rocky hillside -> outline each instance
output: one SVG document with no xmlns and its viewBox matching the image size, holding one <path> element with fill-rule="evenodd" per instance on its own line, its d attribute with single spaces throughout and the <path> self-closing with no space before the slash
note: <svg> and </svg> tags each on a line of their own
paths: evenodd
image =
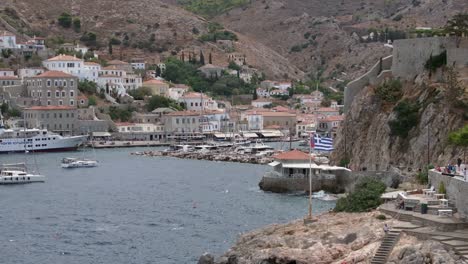
<svg viewBox="0 0 468 264">
<path fill-rule="evenodd" d="M 114 38 L 122 42 L 126 41 L 128 45 L 114 48 L 114 57 L 128 59 L 135 57 L 143 57 L 152 58 L 157 62 L 163 58 L 176 54 L 183 50 L 193 51 L 197 53 L 201 50 L 213 53 L 213 59 L 216 64 L 228 65 L 227 53 L 235 51 L 249 55 L 246 63 L 263 71 L 272 78 L 287 75 L 293 78 L 302 78 L 303 73 L 281 55 L 253 39 L 248 39 L 237 33 L 239 39 L 231 49 L 227 50 L 214 43 L 204 42 L 198 40 L 200 36 L 208 31 L 208 23 L 205 19 L 190 12 L 176 5 L 157 0 L 136 0 L 122 1 L 100 0 L 96 1 L 82 0 L 73 0 L 59 1 L 52 5 L 46 0 L 25 0 L 21 1 L 8 0 L 0 2 L 0 29 L 5 27 L 5 22 L 16 29 L 15 33 L 19 34 L 24 32 L 30 36 L 37 35 L 48 37 L 49 43 L 62 42 L 73 42 L 79 40 L 85 32 L 96 32 L 98 48 L 106 52 L 109 39 Z M 64 12 L 71 14 L 73 18 L 80 19 L 81 28 L 78 33 L 71 29 L 66 29 L 58 25 L 57 19 Z"/>
<path fill-rule="evenodd" d="M 293 64 L 306 73 L 313 73 L 319 69 L 325 70 L 325 77 L 337 77 L 350 80 L 365 72 L 368 66 L 379 58 L 392 53 L 380 43 L 362 43 L 358 37 L 366 36 L 371 29 L 385 30 L 385 28 L 404 31 L 418 26 L 435 27 L 444 25 L 447 20 L 459 11 L 468 10 L 468 3 L 463 0 L 405 0 L 377 1 L 369 0 L 355 1 L 333 0 L 328 1 L 314 0 L 307 1 L 297 0 L 253 0 L 248 7 L 233 9 L 215 19 L 232 29 L 269 47 L 288 59 Z"/>
<path fill-rule="evenodd" d="M 393 167 L 404 170 L 409 169 L 415 171 L 420 168 L 424 168 L 428 163 L 433 164 L 443 165 L 449 162 L 455 163 L 457 158 L 462 155 L 462 150 L 450 146 L 447 142 L 449 133 L 461 127 L 467 122 L 466 110 L 466 104 L 461 104 L 450 98 L 448 85 L 444 82 L 440 82 L 423 74 L 414 82 L 403 82 L 402 87 L 403 94 L 399 100 L 392 103 L 387 102 L 377 95 L 375 86 L 368 86 L 359 93 L 352 105 L 345 121 L 339 132 L 333 157 L 335 163 L 339 163 L 349 156 L 351 168 L 357 170 L 365 167 L 369 170 L 385 170 Z M 396 120 L 406 122 L 402 131 L 408 135 L 396 135 L 392 132 L 390 124 Z M 397 116 L 397 106 L 402 102 L 408 102 L 406 110 L 401 112 L 402 116 Z"/>
</svg>

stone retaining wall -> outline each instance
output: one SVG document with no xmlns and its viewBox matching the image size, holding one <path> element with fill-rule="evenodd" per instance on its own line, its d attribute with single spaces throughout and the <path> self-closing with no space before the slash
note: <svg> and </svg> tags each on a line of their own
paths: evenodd
<svg viewBox="0 0 468 264">
<path fill-rule="evenodd" d="M 453 203 L 457 209 L 461 218 L 468 218 L 468 183 L 458 179 L 449 176 L 443 175 L 437 171 L 431 170 L 429 173 L 429 181 L 432 186 L 434 186 L 436 191 L 437 191 L 442 181 L 444 183 L 446 190 L 447 197 L 451 203 Z"/>
</svg>

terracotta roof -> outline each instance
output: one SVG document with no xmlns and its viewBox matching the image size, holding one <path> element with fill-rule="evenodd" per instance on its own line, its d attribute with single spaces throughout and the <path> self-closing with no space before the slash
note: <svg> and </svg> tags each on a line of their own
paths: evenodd
<svg viewBox="0 0 468 264">
<path fill-rule="evenodd" d="M 66 55 L 60 54 L 62 55 L 59 55 L 55 57 L 51 58 L 45 61 L 80 61 L 82 60 L 73 56 Z"/>
<path fill-rule="evenodd" d="M 93 62 L 84 62 L 84 65 L 91 65 L 100 66 L 100 64 Z"/>
<path fill-rule="evenodd" d="M 18 80 L 20 79 L 16 76 L 0 76 L 0 80 Z"/>
<path fill-rule="evenodd" d="M 26 108 L 26 110 L 72 110 L 76 109 L 75 107 L 67 106 L 34 106 L 32 107 Z"/>
<path fill-rule="evenodd" d="M 327 107 L 322 107 L 324 108 L 319 108 L 319 109 L 315 111 L 320 112 L 329 112 L 334 111 L 339 112 L 339 110 L 333 108 Z"/>
<path fill-rule="evenodd" d="M 301 151 L 297 150 L 291 150 L 293 151 L 284 152 L 274 156 L 275 159 L 280 160 L 309 160 L 310 158 L 311 157 L 307 154 Z"/>
<path fill-rule="evenodd" d="M 176 111 L 174 112 L 169 113 L 165 116 L 199 116 L 200 114 L 199 112 L 193 111 Z"/>
<path fill-rule="evenodd" d="M 259 113 L 263 116 L 270 117 L 297 117 L 295 116 L 297 115 L 286 112 L 263 112 Z"/>
<path fill-rule="evenodd" d="M 102 70 L 115 70 L 124 71 L 121 69 L 117 68 L 117 66 L 115 65 L 109 65 L 111 66 L 103 67 Z"/>
<path fill-rule="evenodd" d="M 110 74 L 107 74 L 99 76 L 99 78 L 120 78 L 121 76 L 114 75 Z"/>
<path fill-rule="evenodd" d="M 200 93 L 194 92 L 190 92 L 192 93 L 187 93 L 182 96 L 181 98 L 186 99 L 194 99 L 201 98 L 202 95 Z M 205 99 L 209 99 L 211 98 L 207 97 L 204 93 L 203 96 L 203 98 Z"/>
<path fill-rule="evenodd" d="M 278 112 L 289 112 L 292 110 L 288 108 L 283 106 L 277 106 L 272 109 Z"/>
<path fill-rule="evenodd" d="M 328 122 L 337 121 L 342 121 L 344 120 L 344 116 L 343 115 L 339 115 L 337 116 L 330 116 L 326 117 L 323 119 L 322 120 L 327 122 L 328 120 Z"/>
<path fill-rule="evenodd" d="M 110 60 L 112 61 L 108 61 L 108 65 L 128 65 L 129 63 L 123 61 L 117 60 Z"/>
<path fill-rule="evenodd" d="M 154 79 L 149 79 L 151 80 L 144 81 L 143 84 L 151 84 L 149 85 L 154 84 L 166 84 L 165 82 L 160 80 Z"/>
<path fill-rule="evenodd" d="M 72 75 L 64 72 L 58 71 L 47 71 L 43 73 L 42 74 L 31 77 L 32 78 L 45 78 L 49 77 L 54 78 L 67 78 L 76 77 Z"/>
<path fill-rule="evenodd" d="M 117 126 L 131 126 L 135 125 L 134 123 L 126 122 L 118 122 L 114 124 Z"/>
<path fill-rule="evenodd" d="M 13 69 L 7 68 L 0 68 L 0 71 L 15 71 Z"/>
</svg>

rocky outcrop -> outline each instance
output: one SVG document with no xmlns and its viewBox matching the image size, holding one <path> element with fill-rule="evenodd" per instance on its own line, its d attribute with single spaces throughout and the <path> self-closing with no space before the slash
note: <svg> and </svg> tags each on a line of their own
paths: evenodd
<svg viewBox="0 0 468 264">
<path fill-rule="evenodd" d="M 370 261 L 384 234 L 382 227 L 384 222 L 375 218 L 376 212 L 362 214 L 330 213 L 321 215 L 314 223 L 306 225 L 300 220 L 284 225 L 274 225 L 242 235 L 231 249 L 215 261 L 216 264 L 230 264 L 234 263 L 241 264 L 280 264 L 295 263 L 299 264 L 314 263 L 340 263 L 344 261 L 351 263 L 354 259 L 355 263 Z M 394 223 L 393 219 L 385 221 L 392 226 Z"/>
<path fill-rule="evenodd" d="M 391 228 L 398 226 L 401 222 L 394 220 L 377 220 L 378 211 L 368 213 L 326 213 L 318 217 L 316 222 L 306 225 L 300 220 L 286 224 L 278 225 L 273 225 L 242 235 L 234 246 L 222 256 L 215 260 L 213 264 L 302 264 L 319 263 L 323 264 L 358 263 L 370 263 L 384 236 L 383 226 L 386 222 Z M 442 247 L 440 243 L 433 241 L 423 241 L 411 236 L 403 234 L 389 257 L 389 263 L 399 264 L 408 263 L 418 264 L 423 263 L 463 263 L 458 256 Z"/>
<path fill-rule="evenodd" d="M 389 264 L 408 264 L 431 263 L 467 263 L 452 251 L 448 251 L 440 242 L 429 240 L 425 241 L 421 241 L 411 236 L 403 235 L 399 242 L 397 246 L 393 251 L 388 261 Z"/>
<path fill-rule="evenodd" d="M 332 160 L 338 163 L 347 156 L 350 157 L 350 164 L 352 169 L 357 170 L 364 168 L 368 170 L 388 170 L 392 168 L 397 168 L 405 171 L 410 168 L 414 171 L 425 166 L 428 162 L 434 164 L 443 164 L 449 161 L 453 162 L 462 151 L 447 144 L 447 138 L 449 133 L 463 126 L 463 110 L 455 108 L 453 102 L 448 102 L 444 96 L 445 88 L 443 84 L 430 82 L 427 77 L 419 76 L 415 83 L 409 82 L 403 83 L 404 99 L 419 103 L 421 107 L 418 113 L 419 120 L 409 132 L 409 136 L 405 139 L 391 135 L 389 121 L 395 119 L 393 108 L 396 104 L 386 104 L 375 95 L 375 87 L 369 86 L 364 89 L 356 96 L 344 122 L 338 133 Z"/>
</svg>

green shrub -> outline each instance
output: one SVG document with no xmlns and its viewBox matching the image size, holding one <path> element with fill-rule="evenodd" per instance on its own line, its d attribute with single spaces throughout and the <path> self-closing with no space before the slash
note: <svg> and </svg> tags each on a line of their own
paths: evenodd
<svg viewBox="0 0 468 264">
<path fill-rule="evenodd" d="M 247 5 L 250 2 L 247 0 L 208 0 L 210 1 L 204 0 L 178 0 L 177 2 L 183 5 L 187 9 L 192 12 L 209 18 L 222 14 L 228 11 L 233 8 L 240 7 Z"/>
<path fill-rule="evenodd" d="M 447 53 L 448 52 L 444 51 L 443 52 L 435 56 L 434 56 L 431 54 L 430 58 L 426 61 L 425 65 L 425 69 L 431 72 L 433 72 L 437 70 L 438 68 L 443 66 L 447 64 Z"/>
<path fill-rule="evenodd" d="M 91 32 L 85 32 L 80 39 L 80 41 L 84 42 L 87 46 L 96 46 L 97 44 L 97 35 L 95 33 Z"/>
<path fill-rule="evenodd" d="M 404 17 L 400 14 L 399 14 L 392 19 L 395 21 L 399 21 Z"/>
<path fill-rule="evenodd" d="M 303 47 L 303 46 L 299 44 L 300 45 L 295 45 L 291 47 L 290 52 L 298 52 L 302 51 Z"/>
<path fill-rule="evenodd" d="M 199 40 L 206 42 L 215 42 L 218 40 L 228 40 L 237 41 L 238 39 L 237 35 L 229 31 L 225 30 L 223 31 L 218 31 L 205 34 L 199 37 Z"/>
<path fill-rule="evenodd" d="M 341 198 L 338 200 L 336 206 L 334 210 L 337 212 L 365 212 L 376 208 L 382 203 L 381 196 L 385 191 L 386 187 L 385 184 L 380 181 L 369 177 L 365 177 L 367 178 L 363 178 L 357 183 L 353 192 L 349 193 L 347 197 Z"/>
<path fill-rule="evenodd" d="M 438 193 L 441 194 L 446 194 L 446 190 L 444 182 L 440 182 L 439 188 L 438 189 Z"/>
<path fill-rule="evenodd" d="M 406 99 L 406 100 L 400 102 L 394 109 L 396 116 L 394 120 L 389 121 L 389 125 L 391 130 L 391 136 L 397 136 L 405 139 L 408 135 L 410 130 L 418 124 L 419 120 L 419 109 L 420 107 L 418 103 L 410 101 Z"/>
<path fill-rule="evenodd" d="M 399 79 L 394 79 L 386 81 L 377 87 L 375 91 L 377 96 L 382 100 L 386 102 L 393 103 L 397 102 L 402 96 L 403 94 L 402 89 L 402 85 Z"/>
<path fill-rule="evenodd" d="M 114 106 L 110 106 L 109 109 L 109 114 L 112 120 L 115 121 L 126 122 L 130 120 L 134 109 L 130 108 L 132 107 L 121 108 Z"/>
<path fill-rule="evenodd" d="M 146 96 L 150 96 L 152 93 L 151 94 L 151 89 L 148 87 L 144 87 L 144 86 L 137 89 L 129 91 L 129 95 L 130 95 L 136 100 L 143 100 Z"/>
<path fill-rule="evenodd" d="M 81 22 L 79 18 L 74 18 L 73 21 L 73 28 L 75 32 L 80 32 L 81 28 Z"/>
<path fill-rule="evenodd" d="M 419 172 L 416 176 L 417 181 L 421 184 L 427 184 L 428 182 L 428 171 L 426 170 Z"/>
<path fill-rule="evenodd" d="M 97 105 L 97 100 L 96 96 L 92 95 L 88 97 L 88 104 L 89 106 L 93 106 Z"/>
<path fill-rule="evenodd" d="M 163 96 L 155 95 L 151 97 L 146 105 L 147 110 L 150 112 L 157 108 L 163 107 L 167 107 L 174 108 L 180 110 L 183 108 L 175 101 L 169 98 Z"/>
<path fill-rule="evenodd" d="M 95 82 L 86 80 L 84 80 L 78 82 L 78 90 L 83 93 L 86 94 L 95 94 L 97 91 L 97 85 Z"/>
<path fill-rule="evenodd" d="M 66 28 L 70 28 L 72 24 L 72 19 L 71 15 L 65 12 L 61 14 L 58 19 L 58 24 L 63 27 Z"/>
<path fill-rule="evenodd" d="M 386 216 L 382 214 L 379 215 L 378 216 L 377 214 L 376 219 L 381 220 L 386 220 Z"/>
</svg>

